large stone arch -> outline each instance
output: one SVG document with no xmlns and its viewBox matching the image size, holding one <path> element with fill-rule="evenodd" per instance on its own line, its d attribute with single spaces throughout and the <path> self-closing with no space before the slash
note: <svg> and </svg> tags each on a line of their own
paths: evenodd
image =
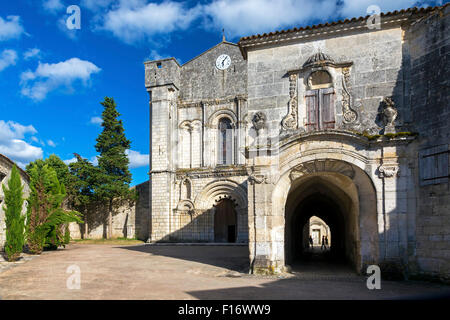
<svg viewBox="0 0 450 320">
<path fill-rule="evenodd" d="M 353 251 L 353 258 L 356 271 L 360 272 L 364 265 L 376 263 L 379 255 L 378 246 L 377 199 L 375 186 L 367 172 L 370 168 L 359 153 L 354 155 L 326 151 L 320 152 L 312 152 L 308 155 L 293 157 L 284 163 L 280 171 L 280 178 L 276 183 L 272 195 L 272 215 L 280 217 L 273 220 L 279 222 L 272 225 L 272 234 L 271 239 L 284 242 L 286 231 L 286 223 L 285 218 L 290 208 L 295 207 L 295 203 L 289 203 L 289 196 L 294 194 L 302 184 L 310 182 L 314 179 L 336 190 L 332 193 L 338 203 L 340 198 L 346 197 L 352 208 L 342 208 L 353 212 L 348 216 L 354 219 L 356 246 Z M 277 244 L 272 245 L 273 259 L 286 264 L 285 248 L 290 244 L 285 243 L 281 246 Z"/>
<path fill-rule="evenodd" d="M 195 199 L 194 204 L 196 211 L 214 215 L 215 210 L 215 206 L 221 199 L 229 199 L 235 203 L 235 210 L 237 214 L 237 242 L 248 242 L 248 215 L 247 192 L 246 187 L 232 180 L 226 179 L 221 180 L 216 180 L 208 184 L 204 187 L 202 192 L 199 193 Z"/>
</svg>

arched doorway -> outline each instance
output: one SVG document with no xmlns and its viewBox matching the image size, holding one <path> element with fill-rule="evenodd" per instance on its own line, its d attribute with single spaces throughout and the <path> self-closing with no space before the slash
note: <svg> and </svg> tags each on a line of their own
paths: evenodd
<svg viewBox="0 0 450 320">
<path fill-rule="evenodd" d="M 234 210 L 235 204 L 229 199 L 221 199 L 215 207 L 214 220 L 214 242 L 229 242 L 231 243 L 236 242 L 237 234 L 237 215 L 235 209 Z"/>
</svg>

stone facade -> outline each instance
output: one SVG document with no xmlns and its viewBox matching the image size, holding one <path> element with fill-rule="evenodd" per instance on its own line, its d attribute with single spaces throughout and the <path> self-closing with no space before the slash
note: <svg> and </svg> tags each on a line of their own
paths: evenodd
<svg viewBox="0 0 450 320">
<path fill-rule="evenodd" d="M 250 263 L 254 272 L 280 272 L 296 258 L 299 231 L 313 214 L 329 224 L 333 241 L 332 250 L 350 261 L 357 272 L 363 272 L 369 264 L 394 265 L 410 275 L 424 274 L 450 279 L 449 238 L 449 117 L 448 32 L 450 5 L 426 9 L 411 9 L 382 15 L 380 28 L 369 28 L 363 18 L 336 23 L 242 38 L 238 45 L 224 41 L 181 66 L 174 58 L 145 62 L 145 84 L 150 96 L 151 157 L 148 237 L 150 241 L 215 241 L 217 218 L 225 201 L 232 201 L 236 218 L 236 241 L 249 243 Z M 229 67 L 224 66 L 227 56 L 231 61 Z"/>
<path fill-rule="evenodd" d="M 2 251 L 6 240 L 6 228 L 5 221 L 4 202 L 3 204 L 4 196 L 3 185 L 7 186 L 9 180 L 11 176 L 11 172 L 14 162 L 5 156 L 0 154 L 0 213 L 0 251 Z M 23 187 L 23 197 L 26 198 L 28 197 L 30 191 L 29 184 L 29 177 L 26 172 L 19 168 L 18 167 Z M 26 213 L 26 201 L 24 201 L 22 213 L 25 215 Z"/>
</svg>

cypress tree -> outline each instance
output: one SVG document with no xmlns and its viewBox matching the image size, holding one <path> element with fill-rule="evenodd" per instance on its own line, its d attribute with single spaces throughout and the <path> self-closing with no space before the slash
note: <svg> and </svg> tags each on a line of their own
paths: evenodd
<svg viewBox="0 0 450 320">
<path fill-rule="evenodd" d="M 23 197 L 23 188 L 17 167 L 14 165 L 11 172 L 11 176 L 8 182 L 8 187 L 2 185 L 5 196 L 4 202 L 5 202 L 4 210 L 5 214 L 6 232 L 6 239 L 5 248 L 6 256 L 8 261 L 15 261 L 19 258 L 24 246 L 25 236 L 24 230 L 25 228 L 25 215 L 22 215 L 22 209 L 24 200 Z"/>
<path fill-rule="evenodd" d="M 103 102 L 101 102 L 104 108 L 102 115 L 102 124 L 103 130 L 96 139 L 97 143 L 95 146 L 97 152 L 100 154 L 98 158 L 99 178 L 99 184 L 95 191 L 98 198 L 102 201 L 107 203 L 108 207 L 108 234 L 110 239 L 112 236 L 112 226 L 113 200 L 116 198 L 128 198 L 132 195 L 128 188 L 131 181 L 131 174 L 129 170 L 129 160 L 125 152 L 130 148 L 130 141 L 126 139 L 123 126 L 122 120 L 117 120 L 120 115 L 116 108 L 116 104 L 113 98 L 105 97 Z"/>
</svg>

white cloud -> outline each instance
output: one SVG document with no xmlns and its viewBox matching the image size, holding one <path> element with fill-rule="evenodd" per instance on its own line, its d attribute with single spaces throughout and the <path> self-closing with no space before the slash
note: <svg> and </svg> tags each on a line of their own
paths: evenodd
<svg viewBox="0 0 450 320">
<path fill-rule="evenodd" d="M 24 52 L 23 56 L 25 60 L 28 60 L 32 58 L 40 58 L 41 54 L 41 53 L 40 49 L 36 48 L 31 48 Z"/>
<path fill-rule="evenodd" d="M 284 0 L 250 0 L 246 1 L 234 0 L 217 0 L 204 7 L 205 13 L 212 22 L 212 26 L 218 29 L 224 28 L 226 33 L 235 36 L 244 36 L 250 34 L 274 31 L 289 26 L 301 24 L 316 19 L 324 19 L 328 18 L 336 13 L 336 1 Z"/>
<path fill-rule="evenodd" d="M 199 17 L 201 11 L 199 6 L 192 8 L 187 8 L 183 3 L 170 1 L 165 1 L 161 3 L 150 3 L 146 4 L 145 1 L 136 0 L 130 1 L 121 1 L 111 10 L 106 13 L 104 17 L 103 22 L 99 29 L 110 31 L 114 36 L 127 43 L 132 43 L 141 40 L 148 39 L 157 34 L 167 34 L 177 30 L 184 30 L 188 28 L 195 19 Z"/>
<path fill-rule="evenodd" d="M 92 124 L 96 124 L 100 125 L 103 121 L 101 117 L 95 116 L 96 117 L 92 117 L 90 120 L 91 125 Z"/>
<path fill-rule="evenodd" d="M 6 49 L 1 52 L 0 55 L 0 71 L 1 71 L 8 67 L 8 66 L 15 65 L 18 57 L 16 51 L 8 49 Z"/>
<path fill-rule="evenodd" d="M 23 72 L 21 75 L 22 95 L 29 97 L 36 101 L 44 100 L 49 92 L 58 88 L 62 88 L 71 89 L 73 84 L 80 79 L 83 85 L 87 85 L 91 75 L 100 72 L 101 69 L 89 61 L 81 60 L 78 58 L 72 58 L 65 61 L 53 64 L 41 63 L 40 62 L 35 72 L 29 71 Z"/>
<path fill-rule="evenodd" d="M 0 152 L 18 163 L 20 167 L 24 168 L 27 163 L 42 157 L 44 151 L 40 148 L 32 145 L 23 140 L 26 134 L 33 134 L 37 133 L 36 129 L 31 125 L 26 126 L 12 121 L 6 121 L 0 120 Z"/>
<path fill-rule="evenodd" d="M 0 41 L 4 41 L 6 40 L 19 38 L 23 33 L 25 33 L 23 26 L 21 25 L 20 18 L 19 16 L 8 16 L 4 20 L 1 16 L 0 19 Z"/>
<path fill-rule="evenodd" d="M 367 15 L 372 14 L 372 12 L 368 13 L 367 10 L 368 7 L 374 5 L 379 6 L 382 12 L 386 12 L 408 8 L 417 5 L 418 1 L 416 0 L 398 0 L 394 1 L 390 0 L 344 0 L 342 5 L 339 10 L 340 15 L 347 18 L 358 17 Z M 435 5 L 435 1 L 423 1 L 421 5 Z"/>
<path fill-rule="evenodd" d="M 98 166 L 98 160 L 97 156 L 92 156 L 94 157 L 91 157 L 90 161 L 94 166 Z"/>
<path fill-rule="evenodd" d="M 101 9 L 107 8 L 108 6 L 114 2 L 114 0 L 81 0 L 80 5 L 81 7 L 86 8 L 92 11 L 97 11 Z"/>
<path fill-rule="evenodd" d="M 67 165 L 69 165 L 71 163 L 77 162 L 77 158 L 75 157 L 73 157 L 73 158 L 65 160 L 62 161 Z"/>
<path fill-rule="evenodd" d="M 152 40 L 153 36 L 169 35 L 170 33 L 198 26 L 206 30 L 217 32 L 224 28 L 227 35 L 234 37 L 245 36 L 315 23 L 336 20 L 342 18 L 350 18 L 368 15 L 367 8 L 371 5 L 378 5 L 383 12 L 410 7 L 417 4 L 417 0 L 401 0 L 397 1 L 387 0 L 314 0 L 215 0 L 207 4 L 202 3 L 189 7 L 186 3 L 170 0 L 166 0 L 159 3 L 148 3 L 144 0 L 82 0 L 81 5 L 97 13 L 94 20 L 99 23 L 96 29 L 109 31 L 116 37 L 126 43 L 133 43 L 143 40 Z M 419 1 L 422 5 L 435 5 L 437 1 L 427 0 Z M 159 57 L 158 51 L 153 51 L 150 56 Z M 159 37 L 157 43 L 168 39 Z"/>
<path fill-rule="evenodd" d="M 55 14 L 65 8 L 64 4 L 60 1 L 62 0 L 43 0 L 43 3 L 42 3 L 44 10 L 50 13 Z"/>
<path fill-rule="evenodd" d="M 47 145 L 52 147 L 56 147 L 56 146 L 55 142 L 51 140 L 47 140 Z"/>
<path fill-rule="evenodd" d="M 136 168 L 146 166 L 150 165 L 149 164 L 149 154 L 141 154 L 140 152 L 131 150 L 126 150 L 126 153 L 128 157 L 130 162 L 129 165 L 130 168 Z"/>
<path fill-rule="evenodd" d="M 158 60 L 170 57 L 166 55 L 161 55 L 155 50 L 151 50 L 150 54 L 149 55 L 147 60 Z"/>
</svg>

